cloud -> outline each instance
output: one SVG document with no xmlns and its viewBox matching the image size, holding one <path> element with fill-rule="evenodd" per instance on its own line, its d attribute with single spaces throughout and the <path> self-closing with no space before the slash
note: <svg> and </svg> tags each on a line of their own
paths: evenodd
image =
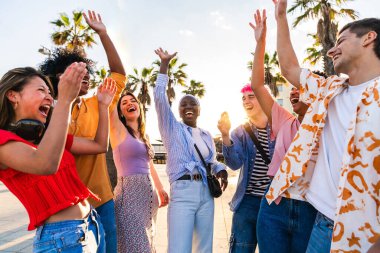
<svg viewBox="0 0 380 253">
<path fill-rule="evenodd" d="M 213 19 L 213 22 L 215 26 L 221 28 L 225 30 L 229 30 L 232 29 L 232 26 L 226 22 L 225 17 L 218 11 L 214 11 L 210 13 L 210 15 Z"/>
<path fill-rule="evenodd" d="M 184 29 L 186 30 L 181 30 L 180 29 L 179 34 L 184 36 L 189 37 L 194 35 L 194 33 L 190 30 Z"/>
</svg>

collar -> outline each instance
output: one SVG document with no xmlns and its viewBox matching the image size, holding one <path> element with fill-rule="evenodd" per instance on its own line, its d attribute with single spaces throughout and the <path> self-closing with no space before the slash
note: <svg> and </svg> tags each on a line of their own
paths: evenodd
<svg viewBox="0 0 380 253">
<path fill-rule="evenodd" d="M 184 128 L 189 132 L 192 134 L 193 127 L 187 125 L 182 122 L 179 123 L 182 124 L 183 128 Z M 208 133 L 206 131 L 199 127 L 197 127 L 200 131 L 202 134 L 207 135 Z"/>
</svg>

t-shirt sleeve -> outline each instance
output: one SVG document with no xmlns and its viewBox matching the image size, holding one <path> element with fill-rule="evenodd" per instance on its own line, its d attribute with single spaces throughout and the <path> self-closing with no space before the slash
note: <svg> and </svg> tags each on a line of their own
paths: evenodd
<svg viewBox="0 0 380 253">
<path fill-rule="evenodd" d="M 13 133 L 9 131 L 3 130 L 0 129 L 0 145 L 6 144 L 7 142 L 12 141 L 27 142 L 20 137 Z"/>
<path fill-rule="evenodd" d="M 127 80 L 127 77 L 124 75 L 114 72 L 112 72 L 110 76 L 116 83 L 116 92 L 112 101 L 109 107 L 109 110 L 112 111 L 115 107 L 116 106 L 122 92 L 125 88 Z"/>
<path fill-rule="evenodd" d="M 65 147 L 66 150 L 70 151 L 71 148 L 73 143 L 74 137 L 73 135 L 69 134 L 68 133 Z"/>
<path fill-rule="evenodd" d="M 278 133 L 279 130 L 284 123 L 290 119 L 293 119 L 294 117 L 291 113 L 281 106 L 278 103 L 274 102 L 272 108 L 272 113 L 271 111 L 272 117 L 272 130 L 274 137 L 276 137 Z"/>
</svg>

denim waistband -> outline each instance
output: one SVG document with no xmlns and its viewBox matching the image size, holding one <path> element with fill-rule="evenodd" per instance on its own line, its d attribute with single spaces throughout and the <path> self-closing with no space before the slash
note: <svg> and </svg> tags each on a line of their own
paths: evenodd
<svg viewBox="0 0 380 253">
<path fill-rule="evenodd" d="M 57 229 L 64 228 L 68 229 L 82 225 L 85 225 L 87 229 L 89 223 L 93 222 L 97 227 L 99 231 L 97 217 L 98 217 L 97 213 L 95 209 L 91 208 L 91 209 L 87 217 L 83 219 L 71 220 L 57 221 L 59 222 L 46 223 L 38 227 L 36 232 L 36 236 L 38 240 L 39 240 L 43 232 L 44 233 L 49 233 L 49 231 L 53 231 Z"/>
</svg>

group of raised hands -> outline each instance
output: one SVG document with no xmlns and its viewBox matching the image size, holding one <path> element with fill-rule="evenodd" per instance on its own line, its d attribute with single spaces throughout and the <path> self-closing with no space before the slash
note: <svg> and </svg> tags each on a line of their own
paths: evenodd
<svg viewBox="0 0 380 253">
<path fill-rule="evenodd" d="M 85 63 L 74 63 L 67 68 L 63 75 L 60 76 L 59 94 L 58 99 L 72 102 L 77 98 L 83 77 L 87 72 Z M 265 42 L 267 29 L 266 24 L 266 10 L 264 9 L 261 13 L 258 9 L 254 14 L 254 22 L 248 23 L 253 28 L 255 40 L 258 42 Z M 111 103 L 113 95 L 114 95 L 116 90 L 114 81 L 107 79 L 105 79 L 104 83 L 98 87 L 98 98 L 100 103 Z M 88 14 L 82 13 L 88 25 L 98 34 L 106 33 L 106 27 L 103 23 L 100 15 L 89 9 Z M 169 63 L 177 54 L 176 52 L 171 54 L 161 48 L 159 48 L 154 51 L 159 57 L 161 61 L 160 73 L 167 73 Z M 275 13 L 276 19 L 281 16 L 286 14 L 287 4 L 287 0 L 272 0 L 275 6 Z M 226 115 L 223 116 L 227 121 Z"/>
<path fill-rule="evenodd" d="M 69 66 L 60 77 L 58 88 L 58 102 L 70 103 L 74 102 L 78 95 L 80 90 L 82 81 L 87 72 L 86 64 L 81 62 L 79 63 L 74 63 Z M 107 106 L 111 103 L 113 98 L 116 91 L 116 86 L 115 81 L 110 78 L 106 78 L 103 82 L 98 88 L 97 96 L 100 104 Z"/>
</svg>

